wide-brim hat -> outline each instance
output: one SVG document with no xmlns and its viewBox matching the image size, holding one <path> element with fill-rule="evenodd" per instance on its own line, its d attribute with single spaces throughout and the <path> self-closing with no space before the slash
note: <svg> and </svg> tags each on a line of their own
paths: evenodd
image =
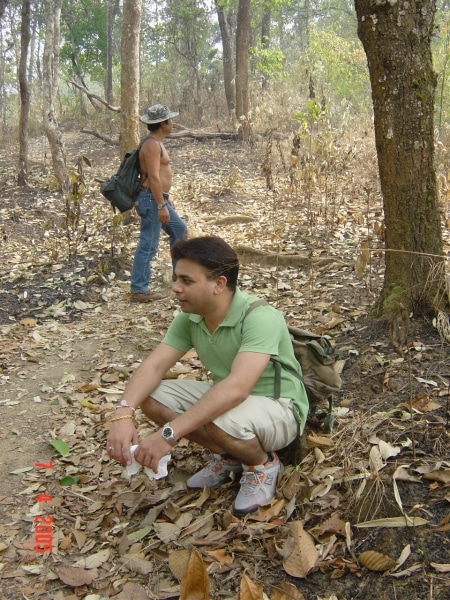
<svg viewBox="0 0 450 600">
<path fill-rule="evenodd" d="M 179 112 L 175 112 L 170 110 L 168 106 L 159 104 L 156 104 L 148 108 L 145 114 L 140 116 L 141 121 L 146 124 L 154 124 L 165 121 L 179 115 Z"/>
</svg>

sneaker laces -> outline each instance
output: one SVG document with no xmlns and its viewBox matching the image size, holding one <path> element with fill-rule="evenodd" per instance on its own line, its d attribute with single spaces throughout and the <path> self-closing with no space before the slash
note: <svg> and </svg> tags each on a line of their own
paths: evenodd
<svg viewBox="0 0 450 600">
<path fill-rule="evenodd" d="M 249 471 L 244 472 L 241 478 L 240 482 L 241 486 L 240 490 L 243 495 L 253 495 L 255 491 L 255 487 L 261 486 L 264 482 L 265 476 L 266 474 L 262 471 Z"/>
</svg>

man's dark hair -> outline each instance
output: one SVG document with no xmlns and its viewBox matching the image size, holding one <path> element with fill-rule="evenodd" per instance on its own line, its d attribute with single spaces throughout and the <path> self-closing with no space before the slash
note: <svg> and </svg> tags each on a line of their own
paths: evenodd
<svg viewBox="0 0 450 600">
<path fill-rule="evenodd" d="M 239 261 L 236 253 L 232 247 L 221 238 L 216 236 L 203 236 L 184 240 L 180 240 L 175 243 L 171 250 L 171 256 L 176 261 L 183 258 L 192 260 L 204 267 L 208 274 L 208 279 L 215 279 L 224 275 L 227 279 L 227 286 L 233 293 L 236 289 L 239 270 Z"/>
<path fill-rule="evenodd" d="M 167 120 L 164 121 L 156 123 L 151 123 L 147 124 L 147 127 L 148 131 L 156 131 L 160 128 L 163 123 L 167 123 L 169 121 Z"/>
</svg>

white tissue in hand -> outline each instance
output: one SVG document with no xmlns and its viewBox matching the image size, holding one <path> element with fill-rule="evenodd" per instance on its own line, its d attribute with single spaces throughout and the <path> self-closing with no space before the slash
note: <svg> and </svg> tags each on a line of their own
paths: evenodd
<svg viewBox="0 0 450 600">
<path fill-rule="evenodd" d="M 168 475 L 168 471 L 167 467 L 168 463 L 171 458 L 170 454 L 162 457 L 158 465 L 158 470 L 156 474 L 151 468 L 145 467 L 143 468 L 149 479 L 159 479 L 164 477 Z M 133 445 L 130 449 L 131 454 L 132 458 L 132 464 L 127 467 L 127 472 L 129 476 L 134 475 L 139 472 L 142 467 L 142 465 L 135 460 L 134 455 L 137 445 Z"/>
</svg>

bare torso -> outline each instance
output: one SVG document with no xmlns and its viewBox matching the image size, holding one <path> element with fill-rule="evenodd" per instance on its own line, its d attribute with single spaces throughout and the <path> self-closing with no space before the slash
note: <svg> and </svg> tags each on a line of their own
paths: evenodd
<svg viewBox="0 0 450 600">
<path fill-rule="evenodd" d="M 172 171 L 169 156 L 162 142 L 151 136 L 149 136 L 142 146 L 140 154 L 140 177 L 142 187 L 146 187 L 152 190 L 152 182 L 149 176 L 149 172 L 152 168 L 154 171 L 158 169 L 158 161 L 159 163 L 159 178 L 162 191 L 169 193 L 172 183 Z"/>
</svg>

